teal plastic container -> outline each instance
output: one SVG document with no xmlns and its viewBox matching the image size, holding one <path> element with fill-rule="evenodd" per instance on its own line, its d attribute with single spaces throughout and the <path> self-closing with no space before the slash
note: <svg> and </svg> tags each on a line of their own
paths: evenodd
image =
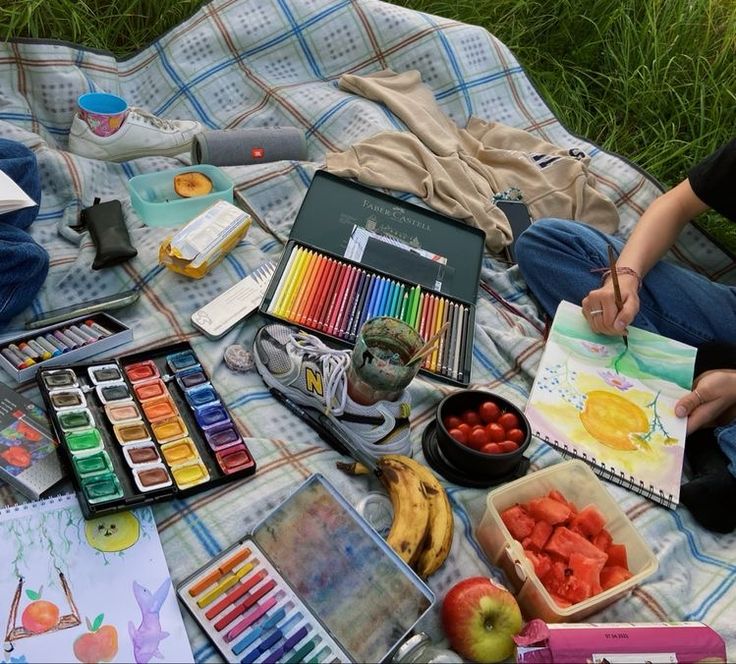
<svg viewBox="0 0 736 664">
<path fill-rule="evenodd" d="M 127 182 L 133 208 L 139 215 L 146 225 L 159 227 L 183 225 L 191 220 L 219 199 L 233 203 L 233 181 L 221 169 L 211 165 L 197 165 L 135 176 Z M 209 194 L 188 198 L 182 197 L 174 191 L 174 177 L 180 173 L 199 172 L 206 176 L 212 181 L 213 189 Z"/>
</svg>

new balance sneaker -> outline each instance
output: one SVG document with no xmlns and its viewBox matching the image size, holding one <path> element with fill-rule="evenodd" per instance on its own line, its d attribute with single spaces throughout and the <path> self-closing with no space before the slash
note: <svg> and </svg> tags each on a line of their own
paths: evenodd
<svg viewBox="0 0 736 664">
<path fill-rule="evenodd" d="M 69 135 L 69 151 L 85 157 L 108 161 L 120 162 L 146 156 L 174 156 L 184 153 L 190 154 L 193 137 L 202 130 L 202 124 L 192 120 L 170 120 L 158 117 L 140 108 L 131 107 L 120 128 L 112 135 L 104 137 L 94 134 L 85 121 L 75 114 Z"/>
<path fill-rule="evenodd" d="M 346 373 L 350 360 L 350 351 L 330 348 L 316 337 L 293 327 L 275 323 L 264 326 L 257 333 L 253 345 L 255 365 L 262 378 L 276 396 L 300 415 L 321 434 L 327 433 L 329 440 L 330 429 L 335 429 L 343 440 L 338 442 L 340 446 L 348 448 L 347 453 L 355 455 L 354 450 L 375 458 L 383 454 L 411 454 L 409 414 L 411 409 L 409 393 L 405 390 L 397 401 L 383 401 L 367 406 L 354 402 L 348 394 Z M 293 408 L 292 403 L 302 408 Z"/>
</svg>

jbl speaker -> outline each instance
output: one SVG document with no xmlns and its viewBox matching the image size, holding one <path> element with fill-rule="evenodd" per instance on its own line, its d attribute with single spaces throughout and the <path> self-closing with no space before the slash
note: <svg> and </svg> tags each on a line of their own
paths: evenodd
<svg viewBox="0 0 736 664">
<path fill-rule="evenodd" d="M 302 161 L 307 159 L 306 139 L 303 131 L 295 127 L 278 127 L 274 128 L 256 128 L 202 131 L 193 138 L 191 159 L 193 164 L 208 164 L 219 166 L 249 165 L 284 160 L 295 160 Z"/>
</svg>

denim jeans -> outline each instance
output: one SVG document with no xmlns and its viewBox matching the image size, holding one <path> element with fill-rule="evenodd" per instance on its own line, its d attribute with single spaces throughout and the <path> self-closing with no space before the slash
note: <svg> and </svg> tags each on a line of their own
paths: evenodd
<svg viewBox="0 0 736 664">
<path fill-rule="evenodd" d="M 49 260 L 47 252 L 31 238 L 26 231 L 36 217 L 38 210 L 38 205 L 24 209 L 0 214 L 0 331 L 9 319 L 30 305 L 45 279 L 48 272 Z M 19 185 L 31 199 L 39 203 L 41 196 L 41 187 L 36 159 L 33 153 L 20 143 L 0 138 L 0 169 Z"/>
<path fill-rule="evenodd" d="M 612 244 L 619 253 L 623 246 L 623 242 L 581 223 L 556 219 L 541 219 L 531 226 L 517 239 L 516 254 L 519 268 L 530 289 L 548 315 L 553 316 L 559 303 L 563 299 L 579 305 L 586 295 L 601 284 L 600 273 L 590 271 L 608 267 L 607 245 Z M 736 288 L 716 283 L 683 267 L 660 261 L 646 275 L 640 293 L 640 310 L 632 324 L 697 347 L 707 342 L 736 343 Z"/>
<path fill-rule="evenodd" d="M 547 314 L 553 316 L 559 303 L 562 299 L 578 304 L 593 289 L 601 284 L 599 273 L 590 270 L 608 267 L 608 244 L 613 245 L 619 253 L 624 242 L 577 222 L 555 219 L 543 219 L 530 226 L 517 240 L 516 255 L 519 267 L 529 287 Z M 645 276 L 640 293 L 640 310 L 632 324 L 697 347 L 707 342 L 736 343 L 736 288 L 715 283 L 682 267 L 660 261 Z M 729 461 L 731 471 L 736 477 L 736 422 L 718 432 L 718 443 Z"/>
</svg>

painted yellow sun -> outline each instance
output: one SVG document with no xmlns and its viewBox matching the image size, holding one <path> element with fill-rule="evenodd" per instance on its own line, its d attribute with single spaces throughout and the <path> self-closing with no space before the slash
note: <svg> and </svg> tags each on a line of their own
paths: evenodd
<svg viewBox="0 0 736 664">
<path fill-rule="evenodd" d="M 602 444 L 617 450 L 627 451 L 639 449 L 630 439 L 630 434 L 641 434 L 649 431 L 649 422 L 643 409 L 622 396 L 605 390 L 593 390 L 586 394 L 585 406 L 580 414 L 580 419 L 587 432 Z"/>
<path fill-rule="evenodd" d="M 94 518 L 87 521 L 85 525 L 85 535 L 90 546 L 102 552 L 116 552 L 124 550 L 134 545 L 138 540 L 140 533 L 140 525 L 136 517 L 131 512 L 121 512 L 115 514 Z"/>
</svg>

